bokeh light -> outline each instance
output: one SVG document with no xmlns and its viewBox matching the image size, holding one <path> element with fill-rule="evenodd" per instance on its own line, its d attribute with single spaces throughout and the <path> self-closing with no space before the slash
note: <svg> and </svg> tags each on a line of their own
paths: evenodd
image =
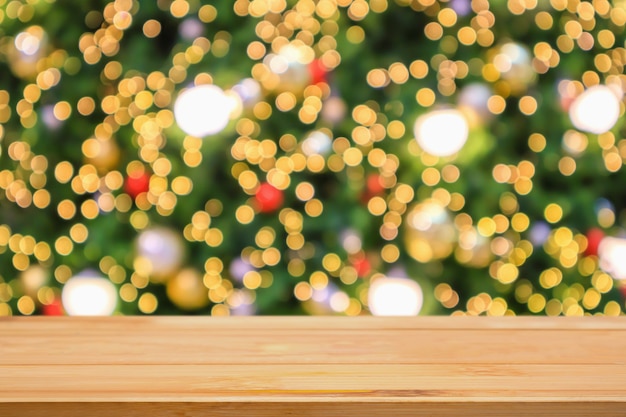
<svg viewBox="0 0 626 417">
<path fill-rule="evenodd" d="M 599 257 L 600 267 L 614 278 L 620 280 L 626 279 L 626 239 L 622 238 L 608 237 L 604 237 L 601 241 L 597 250 Z"/>
<path fill-rule="evenodd" d="M 382 277 L 373 281 L 370 287 L 369 292 L 368 305 L 373 315 L 380 316 L 416 316 L 420 311 L 423 304 L 423 293 L 421 288 L 417 282 L 413 280 L 405 278 Z"/>
<path fill-rule="evenodd" d="M 619 315 L 626 309 L 624 238 L 626 234 L 625 120 L 626 52 L 623 41 L 626 14 L 624 2 L 594 1 L 379 0 L 299 1 L 242 0 L 218 2 L 103 0 L 78 8 L 66 1 L 0 1 L 0 315 L 63 314 L 63 294 L 91 277 L 113 287 L 116 314 L 327 314 L 352 316 L 365 314 L 546 315 Z M 96 301 L 111 289 L 93 291 Z M 77 271 L 95 271 L 86 278 Z"/>
<path fill-rule="evenodd" d="M 157 280 L 164 280 L 176 272 L 183 262 L 185 256 L 183 243 L 181 237 L 173 230 L 162 227 L 155 227 L 144 230 L 138 235 L 136 243 L 136 253 L 135 268 L 139 273 Z"/>
<path fill-rule="evenodd" d="M 446 109 L 442 110 L 435 110 L 419 117 L 416 121 L 414 127 L 414 134 L 419 144 L 423 150 L 435 156 L 443 157 L 452 155 L 460 151 L 467 141 L 469 132 L 469 127 L 466 118 L 460 111 L 453 109 Z"/>
<path fill-rule="evenodd" d="M 75 316 L 107 316 L 113 314 L 117 305 L 117 292 L 112 282 L 105 278 L 100 276 L 94 271 L 84 271 L 66 281 L 62 293 L 62 298 L 63 306 L 68 315 Z"/>
<path fill-rule="evenodd" d="M 174 113 L 178 126 L 186 133 L 191 136 L 202 137 L 218 133 L 224 129 L 230 120 L 230 116 L 235 104 L 232 99 L 226 95 L 222 89 L 214 85 L 198 85 L 190 88 L 182 92 L 177 98 L 174 107 Z"/>
<path fill-rule="evenodd" d="M 622 96 L 622 91 L 618 92 L 607 86 L 597 85 L 589 88 L 579 95 L 572 103 L 569 111 L 569 115 L 573 125 L 578 129 L 587 132 L 597 134 L 601 134 L 611 130 L 616 123 L 620 115 L 620 100 Z"/>
</svg>

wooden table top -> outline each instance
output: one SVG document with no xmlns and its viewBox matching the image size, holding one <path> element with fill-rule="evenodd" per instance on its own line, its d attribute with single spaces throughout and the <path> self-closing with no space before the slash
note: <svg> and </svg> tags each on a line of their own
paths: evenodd
<svg viewBox="0 0 626 417">
<path fill-rule="evenodd" d="M 626 415 L 626 318 L 592 317 L 569 318 L 527 317 L 426 317 L 404 318 L 361 317 L 142 317 L 71 318 L 19 317 L 0 319 L 0 416 L 262 416 L 298 415 L 303 416 L 530 415 Z"/>
</svg>

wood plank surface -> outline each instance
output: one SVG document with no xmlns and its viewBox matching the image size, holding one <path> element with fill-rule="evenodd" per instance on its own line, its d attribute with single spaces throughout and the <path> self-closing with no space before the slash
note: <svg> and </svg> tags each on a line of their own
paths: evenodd
<svg viewBox="0 0 626 417">
<path fill-rule="evenodd" d="M 513 318 L 441 317 L 393 318 L 367 317 L 349 318 L 327 317 L 152 317 L 60 318 L 25 317 L 0 319 L 0 416 L 75 416 L 82 415 L 169 416 L 266 416 L 295 415 L 304 416 L 527 415 L 626 415 L 626 318 L 588 317 L 577 318 L 517 317 Z"/>
</svg>

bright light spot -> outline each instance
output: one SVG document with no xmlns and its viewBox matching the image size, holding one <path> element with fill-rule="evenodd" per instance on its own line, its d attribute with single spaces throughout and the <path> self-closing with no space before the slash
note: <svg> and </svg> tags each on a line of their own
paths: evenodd
<svg viewBox="0 0 626 417">
<path fill-rule="evenodd" d="M 626 279 L 626 239 L 610 237 L 603 238 L 598 247 L 598 252 L 600 264 L 600 268 L 610 275 L 615 279 Z"/>
<path fill-rule="evenodd" d="M 423 302 L 423 293 L 421 287 L 415 281 L 404 278 L 385 278 L 375 279 L 370 286 L 368 300 L 369 307 L 373 315 L 380 316 L 415 316 L 420 312 Z"/>
<path fill-rule="evenodd" d="M 435 110 L 421 116 L 416 120 L 414 128 L 414 133 L 417 140 L 422 149 L 431 155 L 443 157 L 452 155 L 459 151 L 467 141 L 469 130 L 467 121 L 463 114 L 457 110 L 451 109 L 446 110 Z"/>
<path fill-rule="evenodd" d="M 464 87 L 459 93 L 458 102 L 460 106 L 466 107 L 471 109 L 483 119 L 487 119 L 492 117 L 492 113 L 488 110 L 488 100 L 493 94 L 490 88 L 484 84 L 478 83 L 473 83 Z"/>
<path fill-rule="evenodd" d="M 359 235 L 355 230 L 351 229 L 347 229 L 341 233 L 340 237 L 343 248 L 350 254 L 356 253 L 362 249 L 362 241 Z"/>
<path fill-rule="evenodd" d="M 282 74 L 286 72 L 288 70 L 289 66 L 289 62 L 286 57 L 285 57 L 281 55 L 274 55 L 270 62 L 270 69 L 276 74 Z"/>
<path fill-rule="evenodd" d="M 32 34 L 28 32 L 22 32 L 16 36 L 15 41 L 15 47 L 20 51 L 26 55 L 35 55 L 39 51 L 41 43 L 41 38 Z"/>
<path fill-rule="evenodd" d="M 498 54 L 494 59 L 494 65 L 498 71 L 502 73 L 510 71 L 512 67 L 512 62 L 510 57 L 506 55 L 502 54 Z"/>
<path fill-rule="evenodd" d="M 230 116 L 235 104 L 232 98 L 227 96 L 222 89 L 214 85 L 200 85 L 188 89 L 182 92 L 178 97 L 174 106 L 174 113 L 176 121 L 179 126 L 186 134 L 197 137 L 202 137 L 220 132 L 226 127 L 230 119 Z"/>
<path fill-rule="evenodd" d="M 264 60 L 264 61 L 275 74 L 283 74 L 294 67 L 300 67 L 309 63 L 306 56 L 301 48 L 291 45 L 285 45 L 280 50 L 278 54 L 268 54 Z"/>
<path fill-rule="evenodd" d="M 69 279 L 65 284 L 62 291 L 62 300 L 63 306 L 68 315 L 73 316 L 107 316 L 113 313 L 117 304 L 117 292 L 115 287 L 108 279 L 98 276 L 94 273 L 90 272 L 84 272 Z"/>
<path fill-rule="evenodd" d="M 449 218 L 445 208 L 438 204 L 428 203 L 420 206 L 421 210 L 416 210 L 409 215 L 409 224 L 414 228 L 421 231 L 427 231 L 435 224 L 441 224 L 446 222 Z"/>
<path fill-rule="evenodd" d="M 205 28 L 201 21 L 197 19 L 193 18 L 187 18 L 180 24 L 179 29 L 179 33 L 182 38 L 189 41 L 192 41 L 199 37 L 203 35 Z"/>
<path fill-rule="evenodd" d="M 184 254 L 184 247 L 179 235 L 170 229 L 157 227 L 142 231 L 137 240 L 137 255 L 150 261 L 151 273 L 156 276 L 162 276 L 172 274 L 180 267 Z"/>
<path fill-rule="evenodd" d="M 345 292 L 340 291 L 333 293 L 329 300 L 331 309 L 336 312 L 344 312 L 349 307 L 350 301 L 348 296 Z"/>
<path fill-rule="evenodd" d="M 589 88 L 577 97 L 572 104 L 569 110 L 569 115 L 573 125 L 579 130 L 591 133 L 598 134 L 604 133 L 610 130 L 618 120 L 620 111 L 620 101 L 614 90 L 609 87 L 601 85 L 597 85 Z"/>
<path fill-rule="evenodd" d="M 289 62 L 294 62 L 307 63 L 303 61 L 305 59 L 301 49 L 293 45 L 288 44 L 281 48 L 278 54 Z"/>
<path fill-rule="evenodd" d="M 346 112 L 347 111 L 345 102 L 340 97 L 332 96 L 325 100 L 321 111 L 322 119 L 333 124 L 337 124 L 344 120 Z"/>
<path fill-rule="evenodd" d="M 314 56 L 310 47 L 304 46 L 298 47 L 290 44 L 282 47 L 277 54 L 267 54 L 263 60 L 263 62 L 271 72 L 279 76 L 280 84 L 277 88 L 281 91 L 302 91 L 311 81 L 311 77 L 308 66 Z"/>
<path fill-rule="evenodd" d="M 501 73 L 503 78 L 517 82 L 526 83 L 532 81 L 535 76 L 531 63 L 531 55 L 528 49 L 521 44 L 509 42 L 500 47 L 499 54 L 494 57 L 493 63 L 497 70 Z"/>
<path fill-rule="evenodd" d="M 312 133 L 303 141 L 302 146 L 302 150 L 305 155 L 309 156 L 317 154 L 323 155 L 328 153 L 331 149 L 332 145 L 332 141 L 330 137 L 324 133 L 319 131 L 317 131 Z"/>
<path fill-rule="evenodd" d="M 251 78 L 246 78 L 241 81 L 231 89 L 238 94 L 242 102 L 246 106 L 255 105 L 259 100 L 261 96 L 261 87 L 259 83 L 255 80 Z"/>
<path fill-rule="evenodd" d="M 47 127 L 52 130 L 57 130 L 63 125 L 63 121 L 62 121 L 55 117 L 54 112 L 54 105 L 44 105 L 41 109 L 42 120 Z"/>
<path fill-rule="evenodd" d="M 232 277 L 241 283 L 243 281 L 243 277 L 249 272 L 256 269 L 247 261 L 240 257 L 233 260 L 229 267 L 229 271 Z"/>
<path fill-rule="evenodd" d="M 551 227 L 545 222 L 541 221 L 533 222 L 533 226 L 530 229 L 529 233 L 529 237 L 531 242 L 534 246 L 540 246 L 544 244 L 548 239 L 550 235 L 551 231 Z"/>
<path fill-rule="evenodd" d="M 31 266 L 20 274 L 20 277 L 23 285 L 26 292 L 35 292 L 45 285 L 49 278 L 47 271 L 41 266 L 36 264 Z"/>
</svg>

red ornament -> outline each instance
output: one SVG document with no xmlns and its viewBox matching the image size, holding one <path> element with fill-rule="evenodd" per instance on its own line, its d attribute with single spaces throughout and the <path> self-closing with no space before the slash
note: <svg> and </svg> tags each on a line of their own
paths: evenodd
<svg viewBox="0 0 626 417">
<path fill-rule="evenodd" d="M 315 85 L 319 83 L 327 83 L 327 77 L 328 71 L 326 67 L 321 60 L 317 59 L 311 62 L 308 67 L 311 80 L 311 84 Z"/>
<path fill-rule="evenodd" d="M 601 229 L 597 228 L 593 228 L 588 230 L 586 235 L 587 241 L 587 247 L 585 251 L 585 255 L 590 256 L 592 255 L 597 256 L 598 254 L 598 248 L 601 242 L 604 237 L 604 233 Z"/>
<path fill-rule="evenodd" d="M 43 305 L 42 308 L 42 314 L 48 316 L 60 316 L 64 315 L 64 311 L 62 305 L 61 300 L 57 298 L 56 298 L 49 304 Z"/>
<path fill-rule="evenodd" d="M 149 191 L 149 185 L 151 176 L 146 172 L 140 171 L 142 172 L 131 173 L 126 179 L 124 186 L 124 191 L 134 199 L 142 193 Z"/>
<path fill-rule="evenodd" d="M 373 197 L 378 196 L 383 194 L 385 189 L 383 185 L 381 176 L 378 174 L 371 174 L 367 177 L 365 189 L 361 196 L 361 200 L 363 204 L 367 204 L 369 200 Z"/>
<path fill-rule="evenodd" d="M 357 275 L 361 278 L 362 278 L 368 275 L 371 271 L 371 265 L 368 259 L 364 256 L 360 257 L 356 257 L 356 258 L 352 260 L 352 264 L 355 269 L 356 269 Z"/>
<path fill-rule="evenodd" d="M 367 179 L 367 191 L 373 196 L 382 194 L 384 192 L 385 188 L 384 188 L 381 176 L 377 174 L 370 174 Z"/>
<path fill-rule="evenodd" d="M 260 212 L 267 213 L 272 212 L 278 209 L 283 205 L 284 199 L 284 195 L 283 191 L 276 188 L 268 183 L 262 183 L 259 187 L 255 194 L 255 198 L 258 208 Z"/>
</svg>

